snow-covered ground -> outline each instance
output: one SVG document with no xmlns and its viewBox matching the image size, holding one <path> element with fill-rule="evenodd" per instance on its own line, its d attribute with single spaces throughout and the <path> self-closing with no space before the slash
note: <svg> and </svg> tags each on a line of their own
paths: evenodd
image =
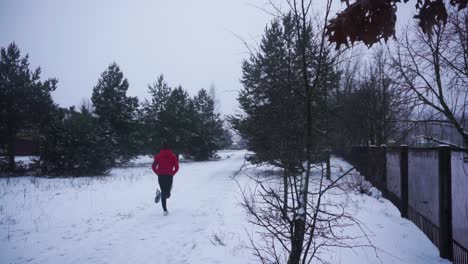
<svg viewBox="0 0 468 264">
<path fill-rule="evenodd" d="M 0 179 L 0 263 L 196 263 L 257 263 L 256 258 L 252 257 L 246 232 L 252 229 L 243 210 L 239 205 L 239 186 L 232 180 L 232 176 L 242 166 L 245 151 L 222 151 L 220 161 L 200 162 L 182 162 L 180 172 L 175 176 L 172 197 L 168 200 L 169 216 L 163 216 L 161 206 L 153 201 L 157 180 L 150 169 L 151 159 L 146 157 L 138 159 L 133 167 L 113 169 L 109 176 L 100 178 L 50 179 L 27 177 Z M 399 212 L 389 201 L 368 196 L 350 194 L 352 201 L 348 209 L 357 218 L 364 223 L 373 244 L 383 250 L 377 258 L 372 249 L 337 249 L 329 253 L 334 263 L 447 263 L 438 257 L 438 250 L 410 221 L 400 218 Z M 241 185 L 253 184 L 242 172 L 235 177 Z M 334 158 L 335 165 L 345 167 L 350 165 Z"/>
<path fill-rule="evenodd" d="M 27 165 L 31 164 L 34 160 L 38 158 L 37 156 L 16 156 L 15 158 L 15 162 L 25 165 Z"/>
</svg>

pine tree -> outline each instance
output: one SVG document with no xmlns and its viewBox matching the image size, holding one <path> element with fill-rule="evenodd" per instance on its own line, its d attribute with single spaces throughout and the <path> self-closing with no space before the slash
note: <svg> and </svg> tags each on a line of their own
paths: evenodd
<svg viewBox="0 0 468 264">
<path fill-rule="evenodd" d="M 144 149 L 145 153 L 149 154 L 153 154 L 156 150 L 161 148 L 161 145 L 164 140 L 164 137 L 168 135 L 164 131 L 160 125 L 161 119 L 161 113 L 166 109 L 168 100 L 171 94 L 172 89 L 168 85 L 164 79 L 164 77 L 162 74 L 158 77 L 157 81 L 148 87 L 148 91 L 151 96 L 151 101 L 146 100 L 143 104 L 142 122 L 143 124 L 144 136 L 146 143 Z"/>
<path fill-rule="evenodd" d="M 193 105 L 195 117 L 192 121 L 193 122 L 192 129 L 192 136 L 190 142 L 189 154 L 195 158 L 195 160 L 207 160 L 213 156 L 216 150 L 218 150 L 222 145 L 222 141 L 224 136 L 223 125 L 219 115 L 214 112 L 214 101 L 207 93 L 205 89 L 201 89 L 193 100 Z"/>
<path fill-rule="evenodd" d="M 281 19 L 275 19 L 266 30 L 261 42 L 259 52 L 243 63 L 243 74 L 241 82 L 244 86 L 240 93 L 238 100 L 245 114 L 230 118 L 234 126 L 247 141 L 249 149 L 255 152 L 252 162 L 268 162 L 291 171 L 302 170 L 302 161 L 306 160 L 319 161 L 327 159 L 327 133 L 330 128 L 328 124 L 330 93 L 338 84 L 339 76 L 332 66 L 334 62 L 329 57 L 329 53 L 325 52 L 321 65 L 320 76 L 315 90 L 309 95 L 304 91 L 301 55 L 300 51 L 302 43 L 295 28 L 293 16 L 289 14 Z M 309 82 L 318 75 L 318 46 L 313 40 L 312 27 L 309 23 L 305 31 L 309 43 L 306 47 L 307 71 Z M 306 120 L 307 100 L 311 106 L 311 131 L 310 140 L 314 149 L 309 158 L 304 151 L 306 142 Z"/>
<path fill-rule="evenodd" d="M 300 74 L 297 50 L 297 38 L 293 29 L 294 25 L 291 17 L 287 16 L 281 20 L 274 20 L 265 31 L 258 54 L 253 54 L 249 60 L 243 63 L 242 89 L 238 99 L 241 106 L 245 113 L 244 115 L 231 118 L 233 125 L 247 141 L 249 149 L 255 152 L 252 162 L 269 162 L 288 171 L 295 170 L 302 166 L 305 128 L 303 118 L 304 101 L 301 89 Z"/>
<path fill-rule="evenodd" d="M 16 149 L 15 142 L 17 133 L 24 130 L 34 131 L 38 131 L 43 125 L 54 104 L 50 93 L 56 89 L 57 79 L 49 79 L 43 82 L 40 81 L 40 67 L 32 71 L 29 67 L 29 56 L 21 57 L 20 51 L 15 43 L 11 43 L 7 48 L 1 48 L 0 67 L 0 145 L 6 145 L 6 150 L 8 158 L 8 164 L 7 168 L 10 172 L 15 169 L 15 162 L 14 158 Z"/>
<path fill-rule="evenodd" d="M 122 161 L 127 161 L 139 153 L 141 146 L 135 143 L 139 137 L 137 129 L 137 117 L 138 99 L 135 97 L 130 97 L 126 94 L 129 87 L 129 83 L 118 66 L 115 62 L 109 66 L 107 70 L 102 73 L 97 85 L 93 88 L 92 100 L 94 108 L 94 112 L 98 117 L 101 124 L 110 127 L 115 135 L 116 147 L 115 152 L 117 157 Z"/>
<path fill-rule="evenodd" d="M 159 134 L 163 142 L 166 141 L 176 154 L 186 154 L 188 149 L 189 142 L 192 135 L 191 129 L 192 121 L 194 117 L 193 104 L 187 92 L 180 86 L 170 92 L 171 93 L 166 103 L 159 116 Z"/>
<path fill-rule="evenodd" d="M 146 141 L 146 153 L 152 154 L 162 147 L 162 142 L 167 142 L 176 153 L 190 156 L 197 160 L 206 160 L 214 155 L 215 151 L 229 144 L 229 139 L 222 127 L 222 123 L 219 114 L 215 113 L 213 100 L 204 89 L 200 90 L 197 96 L 191 99 L 185 90 L 180 86 L 174 89 L 168 86 L 161 73 L 156 82 L 148 86 L 148 91 L 151 96 L 151 100 L 146 100 L 143 105 L 143 111 L 142 122 L 144 126 Z"/>
<path fill-rule="evenodd" d="M 41 145 L 41 155 L 39 163 L 42 173 L 51 176 L 74 175 L 72 176 L 91 175 L 102 175 L 107 173 L 114 164 L 115 156 L 113 155 L 115 147 L 113 139 L 112 130 L 101 123 L 99 119 L 95 117 L 84 106 L 79 113 L 73 106 L 69 109 L 57 108 L 50 117 L 47 129 L 44 134 L 44 139 Z"/>
</svg>

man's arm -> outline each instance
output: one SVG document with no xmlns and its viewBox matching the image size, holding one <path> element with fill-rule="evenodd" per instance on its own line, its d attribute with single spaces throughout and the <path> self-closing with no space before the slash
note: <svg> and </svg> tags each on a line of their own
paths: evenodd
<svg viewBox="0 0 468 264">
<path fill-rule="evenodd" d="M 155 174 L 157 170 L 158 161 L 157 163 L 157 156 L 155 156 L 154 159 L 152 166 L 152 169 Z"/>
<path fill-rule="evenodd" d="M 173 175 L 177 173 L 179 169 L 179 165 L 177 157 L 174 155 L 174 166 Z"/>
</svg>

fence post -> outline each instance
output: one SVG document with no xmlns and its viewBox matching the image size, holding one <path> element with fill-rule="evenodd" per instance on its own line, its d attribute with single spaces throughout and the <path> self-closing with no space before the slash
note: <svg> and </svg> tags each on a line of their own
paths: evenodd
<svg viewBox="0 0 468 264">
<path fill-rule="evenodd" d="M 365 165 L 367 158 L 366 160 L 365 153 L 365 147 L 363 146 L 362 145 L 359 149 L 359 163 L 358 161 L 359 166 L 359 170 L 362 176 L 363 175 L 364 177 L 368 176 L 366 175 L 366 163 Z"/>
<path fill-rule="evenodd" d="M 408 146 L 406 145 L 401 145 L 400 165 L 400 169 L 401 191 L 401 199 L 400 208 L 401 216 L 404 218 L 408 218 L 408 208 L 409 204 L 408 193 Z"/>
<path fill-rule="evenodd" d="M 378 149 L 376 145 L 371 145 L 368 149 L 368 159 L 367 157 L 368 163 L 368 174 L 367 172 L 368 181 L 372 183 L 375 187 L 379 188 L 379 184 L 376 180 L 376 167 L 379 165 L 377 161 L 378 159 Z"/>
<path fill-rule="evenodd" d="M 353 154 L 354 164 L 355 162 L 354 166 L 355 166 L 357 171 L 360 171 L 360 153 L 361 155 L 360 151 L 360 147 L 354 147 Z"/>
<path fill-rule="evenodd" d="M 378 164 L 384 169 L 381 171 L 382 175 L 382 187 L 381 191 L 382 191 L 384 197 L 388 197 L 387 194 L 387 154 L 386 156 L 387 150 L 387 146 L 384 144 L 381 145 L 382 164 Z"/>
<path fill-rule="evenodd" d="M 358 160 L 357 156 L 358 154 L 357 147 L 355 146 L 353 146 L 350 153 L 350 158 L 352 161 L 352 165 L 356 168 L 354 169 L 358 170 Z"/>
<path fill-rule="evenodd" d="M 440 241 L 440 257 L 448 259 L 453 261 L 452 229 L 452 208 L 451 165 L 451 150 L 449 146 L 444 145 L 440 145 L 439 150 L 439 207 Z"/>
</svg>

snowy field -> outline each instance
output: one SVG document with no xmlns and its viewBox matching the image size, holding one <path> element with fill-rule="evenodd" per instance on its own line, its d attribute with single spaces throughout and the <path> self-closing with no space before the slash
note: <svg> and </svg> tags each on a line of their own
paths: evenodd
<svg viewBox="0 0 468 264">
<path fill-rule="evenodd" d="M 200 162 L 182 162 L 180 172 L 175 176 L 172 195 L 168 202 L 169 216 L 163 216 L 160 204 L 154 204 L 154 194 L 157 181 L 150 168 L 151 158 L 143 157 L 135 161 L 132 167 L 112 169 L 110 176 L 97 178 L 57 179 L 47 179 L 28 177 L 0 179 L 0 263 L 159 263 L 163 264 L 178 263 L 257 263 L 256 259 L 252 257 L 246 232 L 251 230 L 244 212 L 239 205 L 239 188 L 232 177 L 242 165 L 245 151 L 222 151 L 220 161 Z M 364 195 L 350 194 L 349 212 L 363 222 L 373 244 L 382 250 L 377 257 L 372 249 L 337 249 L 329 253 L 332 263 L 450 263 L 439 258 L 437 250 L 419 229 L 409 221 L 401 218 L 399 212 L 389 201 Z M 236 177 L 241 186 L 254 184 L 242 171 Z M 339 159 L 334 159 L 335 173 L 350 166 Z"/>
</svg>

